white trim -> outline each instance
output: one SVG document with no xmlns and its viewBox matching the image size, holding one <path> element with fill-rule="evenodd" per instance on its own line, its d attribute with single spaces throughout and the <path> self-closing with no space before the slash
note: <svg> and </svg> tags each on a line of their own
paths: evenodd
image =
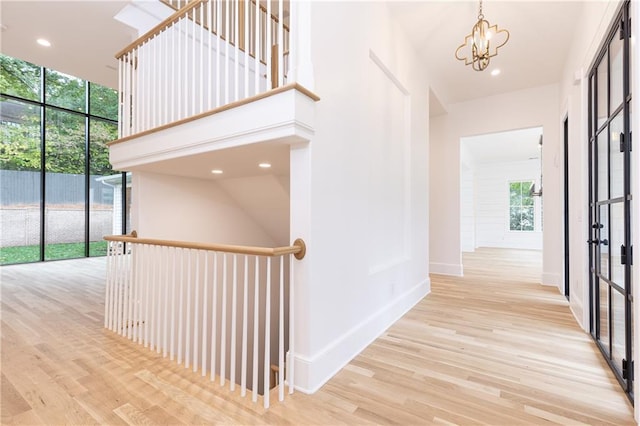
<svg viewBox="0 0 640 426">
<path fill-rule="evenodd" d="M 401 295 L 393 301 L 348 331 L 312 356 L 307 357 L 296 354 L 294 358 L 296 375 L 296 390 L 309 394 L 314 393 L 336 374 L 355 357 L 426 296 L 430 293 L 430 279 L 427 278 Z"/>
<path fill-rule="evenodd" d="M 452 264 L 440 263 L 430 262 L 429 267 L 430 273 L 445 275 L 459 276 L 463 276 L 463 264 Z"/>
<path fill-rule="evenodd" d="M 562 283 L 563 279 L 562 275 L 558 273 L 543 273 L 541 279 L 541 281 L 542 285 L 549 286 L 554 286 L 560 288 L 560 284 Z"/>
<path fill-rule="evenodd" d="M 295 144 L 309 141 L 313 137 L 314 129 L 315 101 L 295 89 L 283 92 L 225 111 L 148 134 L 144 134 L 124 142 L 110 145 L 110 161 L 116 170 L 131 170 L 140 165 L 228 148 L 275 140 L 290 144 Z"/>
</svg>

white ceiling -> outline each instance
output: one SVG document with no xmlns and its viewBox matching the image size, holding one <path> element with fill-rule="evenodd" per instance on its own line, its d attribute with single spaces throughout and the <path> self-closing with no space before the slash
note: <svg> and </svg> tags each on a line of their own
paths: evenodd
<svg viewBox="0 0 640 426">
<path fill-rule="evenodd" d="M 477 19 L 477 1 L 390 1 L 389 8 L 422 58 L 429 72 L 432 113 L 445 113 L 448 104 L 486 96 L 560 81 L 562 69 L 573 37 L 580 36 L 575 31 L 585 1 L 512 1 L 483 0 L 485 19 L 511 32 L 510 40 L 491 61 L 489 70 L 477 73 L 453 56 Z M 2 27 L 0 52 L 111 87 L 118 87 L 114 54 L 135 39 L 135 31 L 112 18 L 129 2 L 122 0 L 87 0 L 67 1 L 45 0 L 0 0 L 0 20 Z M 253 176 L 261 173 L 288 174 L 288 151 L 281 146 L 267 146 L 266 151 L 238 150 L 214 152 L 197 160 L 186 158 L 160 164 L 158 171 L 211 179 L 224 179 L 239 176 Z M 508 147 L 521 149 L 518 159 L 537 156 L 537 137 L 532 137 L 532 150 L 519 143 L 503 145 L 495 149 L 505 156 L 513 155 Z M 500 137 L 490 140 L 481 136 L 468 145 L 480 162 L 489 151 L 489 144 L 499 144 Z M 256 169 L 257 161 L 273 161 L 274 167 L 268 171 Z M 43 48 L 34 42 L 39 36 L 51 40 L 52 48 Z M 210 170 L 216 167 L 226 168 L 226 173 L 217 177 L 210 174 Z M 500 68 L 502 73 L 494 78 L 489 74 L 492 68 Z M 503 136 L 512 142 L 515 135 Z"/>
<path fill-rule="evenodd" d="M 180 157 L 137 167 L 132 171 L 146 171 L 171 175 L 191 177 L 200 179 L 219 180 L 255 176 L 262 176 L 266 174 L 278 176 L 289 175 L 289 145 L 282 143 L 262 143 L 208 152 L 192 156 Z M 267 169 L 261 168 L 257 165 L 265 162 L 272 165 Z M 224 174 L 211 174 L 212 169 L 222 170 Z"/>
<path fill-rule="evenodd" d="M 529 128 L 488 134 L 469 137 L 464 137 L 460 139 L 463 157 L 466 150 L 466 158 L 473 162 L 473 164 L 465 164 L 472 168 L 477 165 L 481 164 L 505 162 L 519 161 L 533 159 L 539 159 L 541 154 L 539 146 L 540 137 L 543 133 L 542 127 Z"/>
<path fill-rule="evenodd" d="M 453 56 L 456 49 L 470 32 L 477 19 L 478 1 L 441 1 L 390 1 L 390 9 L 407 33 L 415 48 L 421 55 L 428 70 L 433 90 L 445 108 L 448 104 L 505 92 L 558 82 L 581 15 L 585 1 L 533 1 L 513 0 L 507 1 L 483 0 L 483 12 L 486 20 L 500 29 L 506 28 L 510 33 L 510 40 L 491 61 L 488 69 L 478 73 Z M 501 75 L 494 77 L 489 72 L 495 68 L 501 68 Z"/>
<path fill-rule="evenodd" d="M 121 0 L 97 1 L 57 1 L 1 0 L 0 5 L 0 20 L 2 27 L 0 51 L 5 54 L 113 88 L 117 88 L 117 63 L 114 54 L 131 42 L 135 36 L 134 30 L 113 19 L 114 15 L 129 2 Z M 35 42 L 39 38 L 47 38 L 53 45 L 46 49 Z"/>
<path fill-rule="evenodd" d="M 511 39 L 491 61 L 490 69 L 498 67 L 503 71 L 498 77 L 492 77 L 488 71 L 476 72 L 453 57 L 455 50 L 469 32 L 477 17 L 478 1 L 395 1 L 389 2 L 391 12 L 398 20 L 428 67 L 433 91 L 442 105 L 485 96 L 559 81 L 566 56 L 584 5 L 584 1 L 563 1 L 483 0 L 485 18 L 491 23 L 510 30 Z M 133 40 L 135 31 L 112 18 L 129 2 L 122 0 L 85 0 L 67 1 L 45 0 L 1 0 L 0 5 L 0 18 L 3 25 L 1 47 L 3 53 L 115 88 L 118 82 L 114 54 Z M 52 47 L 47 49 L 36 44 L 35 39 L 43 36 L 52 42 Z"/>
</svg>

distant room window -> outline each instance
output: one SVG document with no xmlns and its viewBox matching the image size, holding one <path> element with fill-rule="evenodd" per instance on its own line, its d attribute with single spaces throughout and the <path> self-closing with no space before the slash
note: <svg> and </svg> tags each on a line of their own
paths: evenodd
<svg viewBox="0 0 640 426">
<path fill-rule="evenodd" d="M 534 204 L 534 200 L 530 192 L 534 181 L 519 181 L 515 182 L 509 182 L 509 207 L 510 231 L 534 231 L 535 225 Z"/>
</svg>

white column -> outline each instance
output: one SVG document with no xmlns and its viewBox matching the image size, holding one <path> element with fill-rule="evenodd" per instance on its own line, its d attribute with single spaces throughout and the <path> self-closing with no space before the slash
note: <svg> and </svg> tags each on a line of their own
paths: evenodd
<svg viewBox="0 0 640 426">
<path fill-rule="evenodd" d="M 310 90 L 314 90 L 314 80 L 313 67 L 311 59 L 311 1 L 290 1 L 290 24 L 291 31 L 290 36 L 290 68 L 288 82 L 296 82 Z"/>
</svg>

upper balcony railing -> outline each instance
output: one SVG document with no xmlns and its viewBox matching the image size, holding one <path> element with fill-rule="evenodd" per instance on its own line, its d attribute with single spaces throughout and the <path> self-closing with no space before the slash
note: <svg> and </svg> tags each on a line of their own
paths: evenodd
<svg viewBox="0 0 640 426">
<path fill-rule="evenodd" d="M 123 138 L 178 121 L 254 96 L 288 83 L 290 30 L 284 21 L 289 18 L 284 10 L 289 8 L 289 0 L 266 1 L 266 8 L 252 0 L 193 0 L 189 2 L 173 0 L 180 9 L 116 55 L 119 61 L 120 123 L 119 137 Z"/>
</svg>

